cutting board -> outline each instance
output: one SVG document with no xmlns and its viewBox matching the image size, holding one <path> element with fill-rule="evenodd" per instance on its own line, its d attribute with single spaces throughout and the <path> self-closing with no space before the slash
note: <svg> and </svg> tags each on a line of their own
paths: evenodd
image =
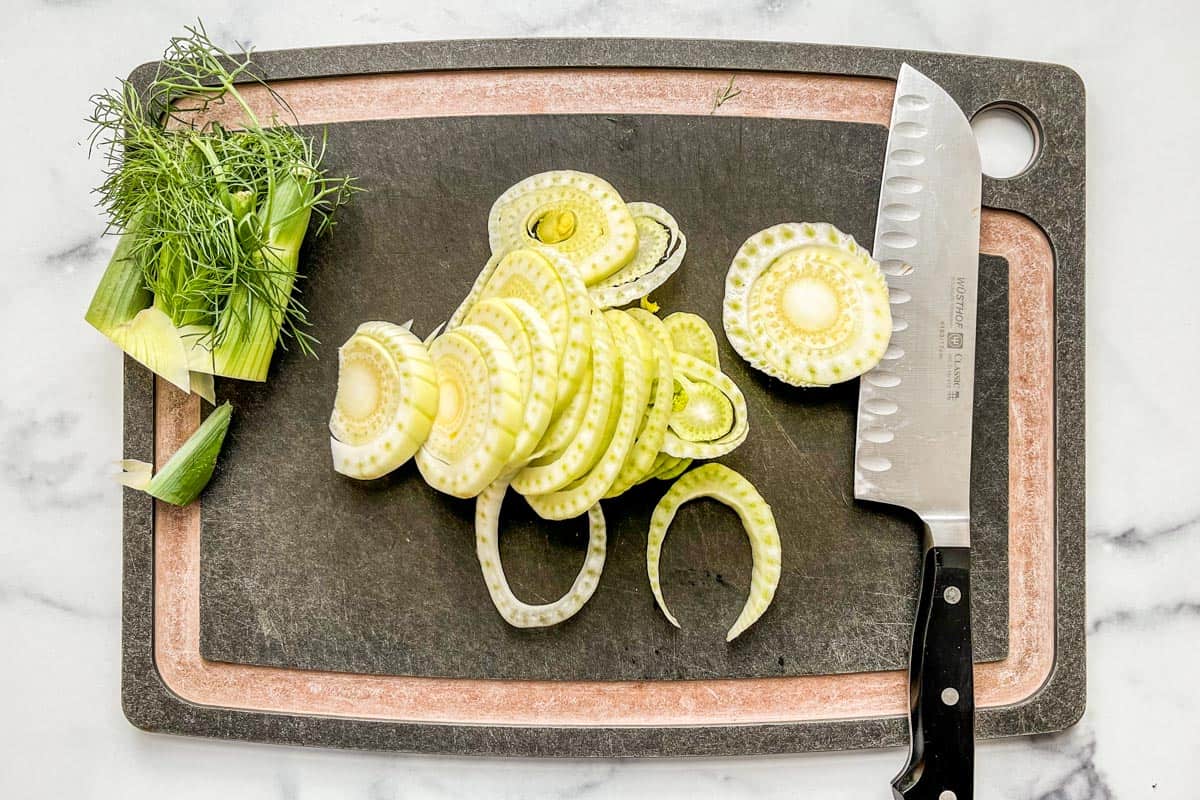
<svg viewBox="0 0 1200 800">
<path fill-rule="evenodd" d="M 719 337 L 723 367 L 746 393 L 752 432 L 745 445 L 723 460 L 758 485 L 781 521 L 785 568 L 776 600 L 762 620 L 732 645 L 723 639 L 749 584 L 750 551 L 734 515 L 717 504 L 693 503 L 681 512 L 664 551 L 663 586 L 684 629 L 672 629 L 655 606 L 643 571 L 648 515 L 666 487 L 657 481 L 606 503 L 610 553 L 596 596 L 572 621 L 539 632 L 511 629 L 494 612 L 473 553 L 472 504 L 430 491 L 411 464 L 379 482 L 359 483 L 335 475 L 329 464 L 327 420 L 336 384 L 336 348 L 363 319 L 408 320 L 421 335 L 450 315 L 488 256 L 486 217 L 494 197 L 524 176 L 547 169 L 579 169 L 603 175 L 629 200 L 651 200 L 671 210 L 690 240 L 684 268 L 654 297 L 665 309 L 699 312 L 719 331 L 724 272 L 737 246 L 754 231 L 782 221 L 832 221 L 870 248 L 896 70 L 905 59 L 943 84 L 969 115 L 996 102 L 1015 105 L 1037 122 L 1040 152 L 1026 173 L 1004 182 L 985 179 L 972 497 L 978 728 L 983 737 L 1041 732 L 1072 724 L 1084 706 L 1082 501 L 1083 89 L 1065 67 L 966 57 L 782 44 L 643 40 L 511 41 L 404 44 L 256 54 L 255 60 L 307 133 L 328 136 L 327 163 L 333 174 L 354 174 L 366 190 L 341 212 L 334 235 L 305 243 L 303 296 L 323 345 L 317 360 L 280 352 L 265 385 L 218 380 L 218 395 L 237 409 L 219 469 L 200 503 L 181 510 L 129 493 L 125 502 L 124 706 L 131 721 L 144 728 L 230 738 L 402 750 L 553 755 L 643 755 L 770 752 L 898 744 L 905 738 L 905 671 L 919 567 L 919 523 L 901 512 L 853 501 L 851 464 L 857 385 L 798 391 L 750 370 Z M 571 583 L 587 542 L 582 522 L 544 523 L 515 498 L 505 505 L 501 556 L 517 594 L 532 603 L 554 599 Z M 164 461 L 199 422 L 201 406 L 130 362 L 126 371 L 126 454 Z M 718 106 L 714 97 L 732 81 L 739 94 Z M 144 87 L 153 64 L 131 76 Z M 265 111 L 269 98 L 246 89 Z"/>
</svg>

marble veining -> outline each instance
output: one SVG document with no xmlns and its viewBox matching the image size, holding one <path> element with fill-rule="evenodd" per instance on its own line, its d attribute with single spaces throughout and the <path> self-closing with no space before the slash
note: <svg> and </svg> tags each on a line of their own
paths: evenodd
<svg viewBox="0 0 1200 800">
<path fill-rule="evenodd" d="M 201 9 L 216 39 L 276 48 L 412 39 L 538 35 L 621 35 L 752 38 L 936 49 L 1064 62 L 1081 71 L 1089 91 L 1088 441 L 1089 707 L 1081 723 L 1065 733 L 983 744 L 978 748 L 977 797 L 1019 800 L 1194 799 L 1200 773 L 1194 664 L 1200 657 L 1200 503 L 1195 490 L 1200 433 L 1193 414 L 1200 381 L 1194 369 L 1200 275 L 1181 243 L 1194 225 L 1193 187 L 1200 178 L 1191 132 L 1200 127 L 1200 106 L 1189 102 L 1200 74 L 1200 52 L 1190 40 L 1200 15 L 1191 4 L 1147 3 L 1132 15 L 1129 3 L 1050 4 L 1029 0 L 983 6 L 946 0 L 722 1 L 563 0 L 550 4 L 457 0 L 429 3 L 210 0 Z M 0 208 L 6 246 L 0 312 L 6 348 L 0 380 L 0 619 L 6 646 L 0 676 L 8 690 L 0 707 L 0 797 L 172 798 L 595 798 L 626 797 L 883 798 L 902 757 L 898 751 L 676 761 L 547 761 L 418 757 L 288 748 L 149 735 L 129 727 L 119 712 L 120 491 L 110 479 L 120 451 L 120 356 L 80 320 L 112 247 L 88 190 L 101 180 L 102 163 L 87 159 L 87 96 L 156 55 L 198 8 L 180 0 L 9 0 L 0 33 L 0 58 L 9 69 L 0 87 L 0 144 L 8 159 Z"/>
<path fill-rule="evenodd" d="M 1145 530 L 1137 526 L 1127 527 L 1115 533 L 1104 531 L 1089 531 L 1088 540 L 1099 541 L 1118 548 L 1142 548 L 1151 547 L 1162 538 L 1184 537 L 1195 534 L 1200 525 L 1200 516 L 1195 516 L 1162 528 Z"/>
<path fill-rule="evenodd" d="M 1074 768 L 1063 773 L 1048 787 L 1031 795 L 1038 800 L 1113 800 L 1114 793 L 1098 769 L 1095 761 L 1096 743 L 1094 736 L 1089 735 L 1087 739 L 1078 746 L 1068 746 L 1064 748 L 1069 758 L 1074 761 Z M 1053 737 L 1059 739 L 1064 737 Z"/>
</svg>

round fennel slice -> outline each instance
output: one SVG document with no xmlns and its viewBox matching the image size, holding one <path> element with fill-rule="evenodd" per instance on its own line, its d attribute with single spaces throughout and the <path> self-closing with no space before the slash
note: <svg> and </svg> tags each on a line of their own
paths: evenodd
<svg viewBox="0 0 1200 800">
<path fill-rule="evenodd" d="M 567 260 L 551 251 L 524 248 L 501 255 L 492 255 L 466 298 L 449 320 L 446 328 L 451 331 L 461 325 L 476 304 L 486 298 L 518 299 L 527 302 L 549 325 L 557 349 L 558 363 L 555 415 L 561 414 L 578 388 L 584 374 L 589 368 L 591 341 L 590 317 L 595 307 L 575 267 Z"/>
<path fill-rule="evenodd" d="M 675 351 L 671 359 L 675 391 L 674 406 L 661 451 L 684 459 L 712 459 L 728 454 L 744 442 L 749 432 L 748 411 L 744 395 L 728 376 L 708 363 L 680 351 Z"/>
<path fill-rule="evenodd" d="M 513 356 L 521 382 L 520 394 L 524 402 L 524 421 L 509 459 L 513 468 L 522 468 L 540 441 L 550 423 L 554 407 L 558 364 L 557 351 L 553 336 L 548 325 L 532 306 L 517 298 L 485 298 L 476 304 L 466 316 L 466 325 L 477 325 L 490 329 L 501 337 Z"/>
<path fill-rule="evenodd" d="M 437 413 L 429 436 L 416 455 L 417 464 L 425 481 L 433 488 L 456 497 L 472 497 L 480 493 L 499 476 L 508 463 L 524 421 L 525 412 L 518 369 L 509 349 L 498 335 L 487 328 L 475 325 L 463 325 L 436 338 L 428 348 L 437 374 L 439 399 Z"/>
<path fill-rule="evenodd" d="M 876 366 L 886 349 L 891 335 L 891 319 L 887 286 L 878 264 L 850 236 L 825 223 L 783 223 L 753 234 L 739 249 L 727 274 L 723 312 L 724 329 L 733 348 L 754 368 L 794 386 L 826 386 L 852 379 Z"/>
<path fill-rule="evenodd" d="M 490 212 L 488 225 L 490 245 L 494 254 L 501 254 L 523 247 L 546 247 L 568 258 L 576 267 L 585 283 L 590 285 L 603 280 L 619 270 L 633 258 L 638 248 L 638 233 L 633 217 L 618 193 L 610 184 L 595 175 L 569 170 L 556 170 L 537 174 L 523 180 L 506 190 L 495 202 Z"/>
<path fill-rule="evenodd" d="M 330 420 L 331 448 L 335 471 L 359 479 L 378 478 L 395 469 L 412 457 L 429 435 L 438 406 L 438 384 L 433 362 L 423 343 L 407 329 L 389 322 L 364 322 L 339 350 L 339 371 L 337 391 Z"/>
</svg>

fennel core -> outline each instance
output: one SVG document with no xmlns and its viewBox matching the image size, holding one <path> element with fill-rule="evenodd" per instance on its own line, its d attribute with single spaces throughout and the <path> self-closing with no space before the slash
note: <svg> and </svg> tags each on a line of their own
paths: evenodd
<svg viewBox="0 0 1200 800">
<path fill-rule="evenodd" d="M 91 145 L 104 153 L 106 177 L 96 191 L 111 229 L 122 235 L 85 318 L 137 361 L 184 390 L 212 384 L 196 374 L 264 381 L 276 343 L 289 338 L 305 355 L 314 355 L 306 308 L 294 294 L 301 245 L 314 217 L 317 235 L 332 227 L 332 214 L 355 190 L 351 178 L 330 178 L 322 168 L 324 140 L 318 146 L 276 117 L 262 124 L 236 85 L 253 82 L 265 87 L 281 110 L 291 111 L 253 70 L 249 50 L 235 56 L 223 51 L 199 25 L 172 39 L 153 77 L 143 90 L 128 82 L 93 97 Z M 204 118 L 213 103 L 236 103 L 244 117 L 235 130 Z"/>
</svg>

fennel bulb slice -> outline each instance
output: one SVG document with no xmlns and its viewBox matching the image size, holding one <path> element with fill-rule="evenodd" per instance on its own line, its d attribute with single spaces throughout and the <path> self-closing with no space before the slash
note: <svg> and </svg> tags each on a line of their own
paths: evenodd
<svg viewBox="0 0 1200 800">
<path fill-rule="evenodd" d="M 750 541 L 753 561 L 750 591 L 742 610 L 726 638 L 730 642 L 761 617 L 774 597 L 781 573 L 781 545 L 775 520 L 771 508 L 750 482 L 730 468 L 715 463 L 703 465 L 685 474 L 674 483 L 657 505 L 652 515 L 647 542 L 647 570 L 652 591 L 662 611 L 672 625 L 679 628 L 679 623 L 669 609 L 663 596 L 659 575 L 661 549 L 670 525 L 681 505 L 699 498 L 712 498 L 732 508 L 739 516 Z"/>
</svg>

